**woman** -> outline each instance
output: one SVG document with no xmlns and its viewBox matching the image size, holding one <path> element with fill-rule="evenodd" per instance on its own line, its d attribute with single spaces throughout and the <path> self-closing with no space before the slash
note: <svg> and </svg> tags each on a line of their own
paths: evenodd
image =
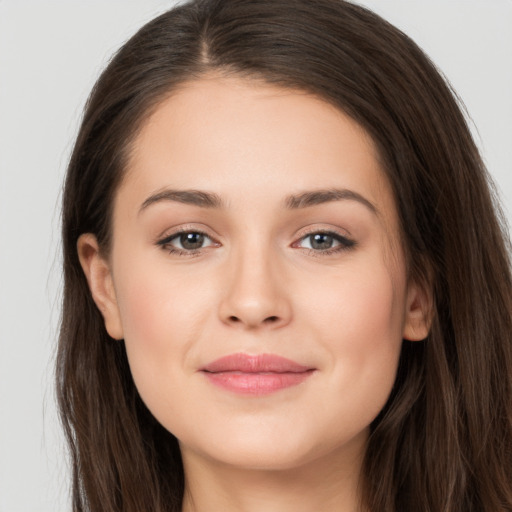
<svg viewBox="0 0 512 512">
<path fill-rule="evenodd" d="M 151 21 L 124 45 L 101 76 L 89 100 L 66 178 L 63 212 L 65 291 L 57 373 L 60 404 L 73 458 L 75 510 L 172 511 L 183 510 L 495 511 L 512 509 L 511 285 L 506 233 L 497 215 L 485 170 L 453 94 L 426 57 L 410 39 L 371 12 L 341 0 L 208 0 L 188 2 Z"/>
</svg>

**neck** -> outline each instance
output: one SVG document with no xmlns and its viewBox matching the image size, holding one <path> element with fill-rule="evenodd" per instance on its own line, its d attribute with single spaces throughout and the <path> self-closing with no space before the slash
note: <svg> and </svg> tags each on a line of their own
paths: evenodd
<svg viewBox="0 0 512 512">
<path fill-rule="evenodd" d="M 328 455 L 292 468 L 277 469 L 243 468 L 209 459 L 182 447 L 182 453 L 185 471 L 185 492 L 182 512 L 212 512 L 220 510 L 224 512 L 287 512 L 310 512 L 315 509 L 324 512 L 361 512 L 359 488 L 362 460 L 363 446 L 354 446 L 352 451 L 347 453 L 347 446 L 339 453 L 335 452 Z"/>
</svg>

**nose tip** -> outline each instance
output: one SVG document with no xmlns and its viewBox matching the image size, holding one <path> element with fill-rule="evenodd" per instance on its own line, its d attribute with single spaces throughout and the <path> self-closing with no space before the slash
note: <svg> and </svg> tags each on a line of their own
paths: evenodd
<svg viewBox="0 0 512 512">
<path fill-rule="evenodd" d="M 247 329 L 268 328 L 275 329 L 287 324 L 291 317 L 291 307 L 283 281 L 277 277 L 279 273 L 274 271 L 267 258 L 262 258 L 258 262 L 245 260 L 237 267 L 231 267 L 231 276 L 220 306 L 220 316 L 222 321 L 230 326 Z"/>
</svg>

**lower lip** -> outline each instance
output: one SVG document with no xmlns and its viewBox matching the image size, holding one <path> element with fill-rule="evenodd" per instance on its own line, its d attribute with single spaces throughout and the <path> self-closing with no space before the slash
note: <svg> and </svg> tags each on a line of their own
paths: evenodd
<svg viewBox="0 0 512 512">
<path fill-rule="evenodd" d="M 235 393 L 249 395 L 265 395 L 273 393 L 283 389 L 298 385 L 312 375 L 313 370 L 301 372 L 263 373 L 225 372 L 203 372 L 210 382 L 218 386 Z"/>
</svg>

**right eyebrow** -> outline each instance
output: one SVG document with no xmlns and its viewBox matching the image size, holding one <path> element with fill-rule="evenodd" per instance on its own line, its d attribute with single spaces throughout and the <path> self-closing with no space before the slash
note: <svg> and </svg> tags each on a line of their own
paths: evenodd
<svg viewBox="0 0 512 512">
<path fill-rule="evenodd" d="M 205 208 L 223 208 L 224 204 L 221 198 L 217 194 L 210 192 L 195 190 L 183 190 L 163 189 L 149 196 L 142 204 L 139 210 L 139 214 L 148 207 L 153 204 L 163 201 L 171 201 L 198 206 Z"/>
</svg>

